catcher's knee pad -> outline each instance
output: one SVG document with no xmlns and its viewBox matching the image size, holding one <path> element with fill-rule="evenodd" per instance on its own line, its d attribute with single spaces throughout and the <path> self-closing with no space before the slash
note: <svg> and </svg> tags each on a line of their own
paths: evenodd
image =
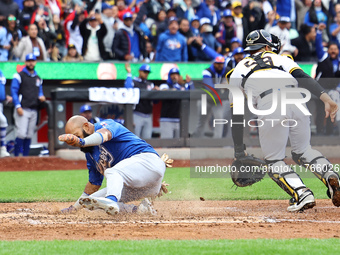
<svg viewBox="0 0 340 255">
<path fill-rule="evenodd" d="M 306 188 L 299 176 L 282 160 L 277 160 L 279 161 L 267 161 L 269 169 L 268 173 L 272 180 L 273 180 L 287 193 L 298 201 L 299 195 L 301 190 Z"/>
<path fill-rule="evenodd" d="M 309 148 L 305 153 L 301 154 L 297 154 L 293 152 L 292 153 L 292 157 L 294 161 L 298 164 L 303 166 L 312 171 L 314 175 L 318 178 L 327 186 L 327 181 L 326 181 L 330 174 L 334 174 L 338 176 L 333 170 L 332 172 L 333 166 L 327 158 L 325 158 L 319 151 Z"/>
</svg>

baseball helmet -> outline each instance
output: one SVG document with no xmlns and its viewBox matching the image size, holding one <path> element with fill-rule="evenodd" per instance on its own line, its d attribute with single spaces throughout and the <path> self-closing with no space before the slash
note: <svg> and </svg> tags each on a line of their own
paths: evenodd
<svg viewBox="0 0 340 255">
<path fill-rule="evenodd" d="M 255 30 L 249 33 L 246 38 L 246 48 L 243 50 L 248 51 L 254 51 L 262 48 L 266 46 L 267 45 L 271 47 L 274 47 L 274 45 L 272 41 L 272 35 L 264 30 L 262 29 L 260 30 Z"/>
</svg>

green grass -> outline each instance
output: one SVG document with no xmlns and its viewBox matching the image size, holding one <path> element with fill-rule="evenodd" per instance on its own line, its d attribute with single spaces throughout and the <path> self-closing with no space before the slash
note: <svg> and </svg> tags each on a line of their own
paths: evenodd
<svg viewBox="0 0 340 255">
<path fill-rule="evenodd" d="M 69 255 L 78 254 L 99 254 L 103 255 L 120 254 L 184 254 L 188 255 L 193 254 L 236 254 L 240 255 L 247 254 L 281 254 L 285 255 L 290 254 L 298 255 L 313 254 L 337 254 L 340 248 L 340 243 L 339 239 L 285 239 L 281 240 L 265 239 L 258 239 L 254 240 L 199 240 L 181 241 L 157 240 L 135 241 L 0 241 L 0 254 L 4 255 L 21 254 L 47 254 L 51 255 L 58 254 L 65 254 Z"/>
<path fill-rule="evenodd" d="M 22 172 L 0 172 L 0 180 L 2 180 L 0 187 L 0 202 L 27 202 L 50 201 L 74 201 L 80 196 L 88 180 L 88 175 L 87 170 L 75 170 L 73 171 L 44 171 Z M 201 196 L 208 200 L 218 200 L 271 199 L 287 199 L 290 197 L 278 187 L 272 180 L 267 177 L 260 182 L 252 186 L 243 188 L 237 188 L 233 184 L 230 178 L 190 178 L 190 168 L 168 168 L 165 175 L 164 180 L 170 184 L 169 189 L 170 193 L 162 197 L 161 200 L 198 200 Z M 315 177 L 311 173 L 307 173 L 303 179 L 306 185 L 313 190 L 316 198 L 327 198 L 326 193 L 326 187 Z"/>
</svg>

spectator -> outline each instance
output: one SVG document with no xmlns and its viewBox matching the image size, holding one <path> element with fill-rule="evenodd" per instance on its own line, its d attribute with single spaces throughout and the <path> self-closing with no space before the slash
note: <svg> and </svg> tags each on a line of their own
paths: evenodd
<svg viewBox="0 0 340 255">
<path fill-rule="evenodd" d="M 152 112 L 153 104 L 151 100 L 144 100 L 139 100 L 139 103 L 135 107 L 133 115 L 135 132 L 134 133 L 139 137 L 143 139 L 151 139 L 152 135 Z M 159 88 L 155 87 L 153 83 L 147 80 L 149 74 L 150 74 L 151 70 L 150 66 L 144 63 L 139 69 L 139 76 L 132 78 L 131 72 L 131 68 L 129 64 L 126 64 L 125 66 L 127 73 L 127 77 L 125 81 L 125 88 L 138 88 L 144 90 L 159 90 Z"/>
<path fill-rule="evenodd" d="M 160 35 L 158 40 L 156 56 L 156 61 L 160 61 L 181 62 L 187 62 L 188 58 L 187 47 L 185 37 L 178 32 L 179 28 L 177 18 L 171 16 L 168 23 L 168 30 Z"/>
<path fill-rule="evenodd" d="M 323 23 L 327 25 L 328 19 L 328 12 L 321 0 L 313 0 L 310 8 L 307 12 L 305 16 L 304 23 L 310 26 L 318 25 L 319 23 Z"/>
<path fill-rule="evenodd" d="M 46 49 L 49 55 L 51 55 L 52 51 L 53 42 L 57 37 L 55 33 L 50 31 L 50 30 L 47 25 L 45 20 L 42 18 L 41 18 L 38 23 L 38 37 L 40 37 L 43 41 Z"/>
<path fill-rule="evenodd" d="M 292 40 L 291 44 L 297 47 L 298 51 L 298 53 L 296 57 L 295 58 L 296 61 L 313 61 L 316 59 L 315 42 L 316 32 L 314 27 L 311 27 L 304 23 L 301 27 L 299 37 Z"/>
<path fill-rule="evenodd" d="M 324 49 L 322 43 L 322 31 L 327 27 L 323 24 L 320 24 L 317 33 L 315 41 L 317 57 L 318 57 L 318 65 L 316 71 L 316 78 L 322 87 L 326 90 L 330 97 L 336 99 L 339 103 L 339 93 L 336 89 L 339 83 L 340 73 L 340 65 L 339 48 L 337 43 L 331 43 L 330 42 L 327 53 Z M 317 134 L 323 134 L 330 135 L 335 134 L 334 131 L 338 134 L 338 130 L 334 130 L 334 123 L 331 122 L 330 118 L 327 118 L 326 124 L 326 128 L 324 131 L 324 124 L 325 114 L 322 103 L 316 102 L 317 106 L 316 108 L 317 112 L 316 117 L 316 121 Z M 339 117 L 337 114 L 337 124 L 339 128 L 340 126 Z"/>
<path fill-rule="evenodd" d="M 7 28 L 7 33 L 11 34 L 12 37 L 11 42 L 11 48 L 9 54 L 9 60 L 18 60 L 17 58 L 13 57 L 12 49 L 13 45 L 13 41 L 17 41 L 21 40 L 22 36 L 22 32 L 21 31 L 18 27 L 16 20 L 17 22 L 17 20 L 15 16 L 11 14 L 12 15 L 9 15 L 7 19 L 7 23 L 6 30 Z"/>
<path fill-rule="evenodd" d="M 197 8 L 196 15 L 201 18 L 205 18 L 204 17 L 208 18 L 213 26 L 217 25 L 217 24 L 221 17 L 220 16 L 220 12 L 216 6 L 215 5 L 215 1 L 213 0 L 204 0 L 206 1 L 202 1 L 202 2 Z"/>
<path fill-rule="evenodd" d="M 139 9 L 137 6 L 134 10 L 133 7 L 135 6 L 136 2 L 136 0 L 133 0 L 128 7 L 126 5 L 124 0 L 117 0 L 116 3 L 116 4 L 118 8 L 118 18 L 123 21 L 124 19 L 124 14 L 129 13 L 138 13 Z"/>
<path fill-rule="evenodd" d="M 11 44 L 12 36 L 10 33 L 8 33 L 6 28 L 1 26 L 0 27 L 0 61 L 8 61 L 9 56 L 9 52 L 11 48 Z"/>
<path fill-rule="evenodd" d="M 54 25 L 53 24 L 52 13 L 48 5 L 48 4 L 45 3 L 45 0 L 36 0 L 37 8 L 33 14 L 31 20 L 31 24 L 36 23 L 37 23 L 41 20 L 39 19 L 44 19 L 46 22 L 48 28 L 53 32 L 55 31 Z"/>
<path fill-rule="evenodd" d="M 155 58 L 155 51 L 152 45 L 148 40 L 146 43 L 146 58 L 143 60 L 148 63 L 150 62 L 154 62 Z"/>
<path fill-rule="evenodd" d="M 339 48 L 340 46 L 340 12 L 338 12 L 336 13 L 336 17 L 335 19 L 336 23 L 331 24 L 329 29 L 330 31 L 332 41 L 336 42 Z"/>
<path fill-rule="evenodd" d="M 312 5 L 312 0 L 295 0 L 295 3 L 297 15 L 297 30 L 299 31 L 301 26 L 304 22 L 305 17 L 307 12 L 310 8 Z"/>
<path fill-rule="evenodd" d="M 205 44 L 216 51 L 217 53 L 221 53 L 222 49 L 222 47 L 221 45 L 216 39 L 213 35 L 212 32 L 213 28 L 212 27 L 209 19 L 207 18 L 201 18 L 200 23 L 201 27 L 200 28 L 200 35 L 203 39 L 203 43 Z M 198 51 L 197 58 L 200 61 L 209 61 L 210 59 L 209 57 L 205 55 L 202 51 Z"/>
<path fill-rule="evenodd" d="M 56 36 L 53 42 L 55 44 L 59 51 L 62 56 L 65 56 L 66 54 L 66 46 L 65 44 L 66 42 L 64 30 L 59 17 L 58 15 L 54 14 L 53 17 L 53 22 L 55 30 L 55 34 Z"/>
<path fill-rule="evenodd" d="M 105 53 L 104 60 L 113 59 L 113 57 L 112 46 L 116 30 L 115 29 L 115 19 L 113 16 L 113 10 L 112 6 L 104 2 L 103 4 L 102 2 L 102 19 L 106 27 L 107 31 L 107 33 L 105 37 L 103 42 L 105 47 Z"/>
<path fill-rule="evenodd" d="M 62 59 L 63 61 L 70 62 L 78 62 L 83 61 L 83 57 L 80 55 L 76 49 L 75 45 L 73 44 L 69 44 L 68 47 L 67 55 Z"/>
<path fill-rule="evenodd" d="M 12 101 L 12 99 L 10 96 L 6 96 L 5 87 L 6 83 L 6 79 L 1 70 L 0 71 L 0 158 L 7 157 L 11 155 L 7 152 L 6 143 L 6 129 L 8 125 L 7 120 L 4 114 L 3 113 L 3 106 L 2 102 L 6 100 L 7 103 Z"/>
<path fill-rule="evenodd" d="M 41 60 L 46 61 L 48 57 L 48 56 L 43 40 L 37 36 L 38 32 L 37 25 L 33 24 L 30 24 L 28 28 L 28 35 L 23 37 L 19 42 L 17 41 L 13 41 L 13 54 L 21 60 L 19 61 L 25 61 L 25 59 L 26 55 L 33 52 L 33 53 L 37 60 Z"/>
<path fill-rule="evenodd" d="M 82 116 L 86 118 L 89 122 L 93 124 L 95 123 L 99 123 L 100 121 L 101 120 L 97 117 L 93 117 L 92 111 L 92 107 L 89 105 L 86 104 L 81 106 L 79 112 L 80 112 L 80 116 Z"/>
<path fill-rule="evenodd" d="M 277 0 L 276 6 L 276 10 L 277 14 L 281 17 L 288 17 L 293 25 L 293 28 L 296 28 L 296 15 L 295 0 Z"/>
<path fill-rule="evenodd" d="M 234 21 L 233 23 L 233 19 L 232 12 L 228 9 L 223 12 L 223 14 L 222 19 L 218 25 L 218 33 L 215 35 L 218 41 L 222 46 L 222 49 L 225 50 L 226 48 L 230 49 L 230 42 L 232 38 L 236 37 L 236 27 Z"/>
<path fill-rule="evenodd" d="M 56 0 L 45 0 L 45 4 L 46 2 L 47 4 L 48 5 L 50 10 L 51 10 L 52 16 L 57 15 L 60 19 L 62 16 L 62 11 L 63 13 L 62 7 L 60 1 Z"/>
<path fill-rule="evenodd" d="M 67 30 L 69 38 L 68 40 L 68 44 L 74 44 L 76 48 L 78 53 L 82 54 L 83 38 L 80 32 L 79 25 L 85 20 L 86 16 L 87 16 L 85 12 L 80 6 L 76 5 L 74 15 L 74 19 L 67 22 L 65 20 L 66 24 L 66 26 L 65 33 Z M 72 17 L 72 14 L 68 15 Z"/>
<path fill-rule="evenodd" d="M 226 119 L 227 114 L 230 113 L 230 108 L 228 100 L 223 100 L 222 105 L 219 104 L 215 106 L 213 102 L 209 100 L 207 106 L 207 113 L 204 115 L 200 114 L 198 124 L 194 133 L 193 134 L 194 137 L 203 137 L 205 127 L 208 122 L 213 115 L 215 119 Z M 225 58 L 221 56 L 217 56 L 214 61 L 209 68 L 205 69 L 202 73 L 203 79 L 203 83 L 215 89 L 215 84 L 219 84 L 226 83 L 225 76 L 231 69 L 225 65 Z M 214 129 L 213 138 L 222 138 L 223 132 L 223 125 L 217 125 Z"/>
<path fill-rule="evenodd" d="M 180 116 L 181 100 L 177 99 L 173 99 L 169 100 L 162 100 L 162 107 L 161 111 L 160 122 L 161 138 L 164 139 L 179 138 L 180 134 Z M 178 68 L 171 68 L 168 74 L 168 79 L 165 83 L 160 85 L 160 90 L 189 90 L 193 85 L 193 83 L 188 75 L 186 75 L 185 85 L 180 81 L 181 77 L 180 78 L 180 73 Z"/>
<path fill-rule="evenodd" d="M 234 19 L 234 22 L 236 30 L 236 37 L 242 42 L 240 46 L 245 46 L 245 39 L 249 32 L 248 29 L 248 25 L 247 20 L 242 13 L 243 10 L 241 2 L 237 1 L 234 1 L 232 4 L 232 15 Z M 233 50 L 232 48 L 231 51 Z"/>
<path fill-rule="evenodd" d="M 35 11 L 37 7 L 34 0 L 23 0 L 23 9 L 18 16 L 19 26 L 22 32 L 23 36 L 26 36 L 29 24 L 31 24 L 31 21 L 33 14 Z"/>
<path fill-rule="evenodd" d="M 145 42 L 144 34 L 139 27 L 133 24 L 132 17 L 131 13 L 128 12 L 124 14 L 123 23 L 121 27 L 117 32 L 114 38 L 112 49 L 112 53 L 114 51 L 115 59 L 119 60 L 132 61 L 136 62 L 136 61 L 144 59 L 146 55 Z"/>
<path fill-rule="evenodd" d="M 266 30 L 270 33 L 276 35 L 281 41 L 281 52 L 279 53 L 286 52 L 290 52 L 291 55 L 292 53 L 294 57 L 298 54 L 298 50 L 295 46 L 291 45 L 290 37 L 288 29 L 289 26 L 290 28 L 290 18 L 288 17 L 281 16 L 278 21 L 277 25 L 276 26 L 272 26 L 273 22 L 272 19 L 266 26 Z"/>
<path fill-rule="evenodd" d="M 158 38 L 161 32 L 162 29 L 163 31 L 163 27 L 166 27 L 167 25 L 167 19 L 166 21 L 167 16 L 165 11 L 161 9 L 157 16 L 157 18 L 154 22 L 150 25 L 151 35 L 152 44 L 154 48 L 157 47 Z M 147 20 L 146 22 L 151 22 Z"/>
<path fill-rule="evenodd" d="M 80 24 L 79 29 L 81 34 L 83 38 L 82 55 L 86 61 L 101 61 L 105 56 L 105 49 L 103 41 L 105 35 L 106 35 L 107 31 L 106 27 L 103 23 L 100 13 L 95 13 L 94 11 L 90 11 L 89 18 L 84 19 L 82 23 Z"/>
<path fill-rule="evenodd" d="M 192 0 L 176 0 L 174 4 L 174 6 L 176 2 L 176 14 L 177 18 L 181 19 L 182 18 L 186 18 L 187 20 L 191 20 L 195 15 L 194 8 L 193 10 L 192 4 Z"/>
<path fill-rule="evenodd" d="M 185 18 L 184 18 L 180 20 L 179 25 L 179 31 L 185 38 L 187 43 L 188 55 L 188 61 L 195 61 L 197 58 L 197 51 L 196 47 L 198 47 L 197 43 L 195 43 L 196 35 L 195 37 L 190 29 L 189 21 Z"/>
<path fill-rule="evenodd" d="M 31 53 L 25 56 L 25 68 L 21 72 L 14 74 L 11 86 L 11 92 L 13 99 L 13 103 L 15 107 L 14 114 L 14 118 L 16 129 L 15 152 L 15 156 L 19 156 L 20 152 L 24 157 L 29 155 L 31 141 L 37 121 L 38 108 L 41 103 L 45 101 L 45 97 L 43 93 L 42 84 L 42 80 L 34 69 L 37 62 L 34 54 Z"/>
<path fill-rule="evenodd" d="M 0 27 L 1 25 L 3 26 L 6 24 L 6 20 L 9 15 L 12 14 L 16 17 L 18 17 L 19 13 L 19 7 L 17 3 L 12 0 L 0 0 Z"/>
<path fill-rule="evenodd" d="M 198 16 L 194 16 L 192 20 L 191 21 L 190 25 L 190 29 L 192 32 L 194 36 L 198 36 L 200 35 L 199 28 L 200 27 L 199 18 Z"/>
<path fill-rule="evenodd" d="M 266 18 L 261 6 L 261 3 L 257 1 L 251 0 L 243 9 L 243 14 L 247 19 L 248 27 L 248 31 L 251 31 L 264 28 L 266 23 Z"/>
<path fill-rule="evenodd" d="M 231 69 L 235 68 L 238 63 L 245 57 L 244 51 L 242 47 L 238 47 L 232 51 L 232 55 L 231 57 L 226 59 L 226 64 L 228 68 L 228 69 L 232 70 Z"/>
</svg>

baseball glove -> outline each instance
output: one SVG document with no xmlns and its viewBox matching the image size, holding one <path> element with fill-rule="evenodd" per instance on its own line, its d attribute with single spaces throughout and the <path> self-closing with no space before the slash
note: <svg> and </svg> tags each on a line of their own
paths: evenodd
<svg viewBox="0 0 340 255">
<path fill-rule="evenodd" d="M 254 155 L 246 155 L 241 157 L 240 157 L 233 161 L 232 165 L 231 174 L 232 181 L 239 187 L 244 187 L 249 186 L 257 182 L 261 181 L 264 177 L 266 173 L 262 168 L 267 165 L 265 161 L 253 156 Z"/>
</svg>

